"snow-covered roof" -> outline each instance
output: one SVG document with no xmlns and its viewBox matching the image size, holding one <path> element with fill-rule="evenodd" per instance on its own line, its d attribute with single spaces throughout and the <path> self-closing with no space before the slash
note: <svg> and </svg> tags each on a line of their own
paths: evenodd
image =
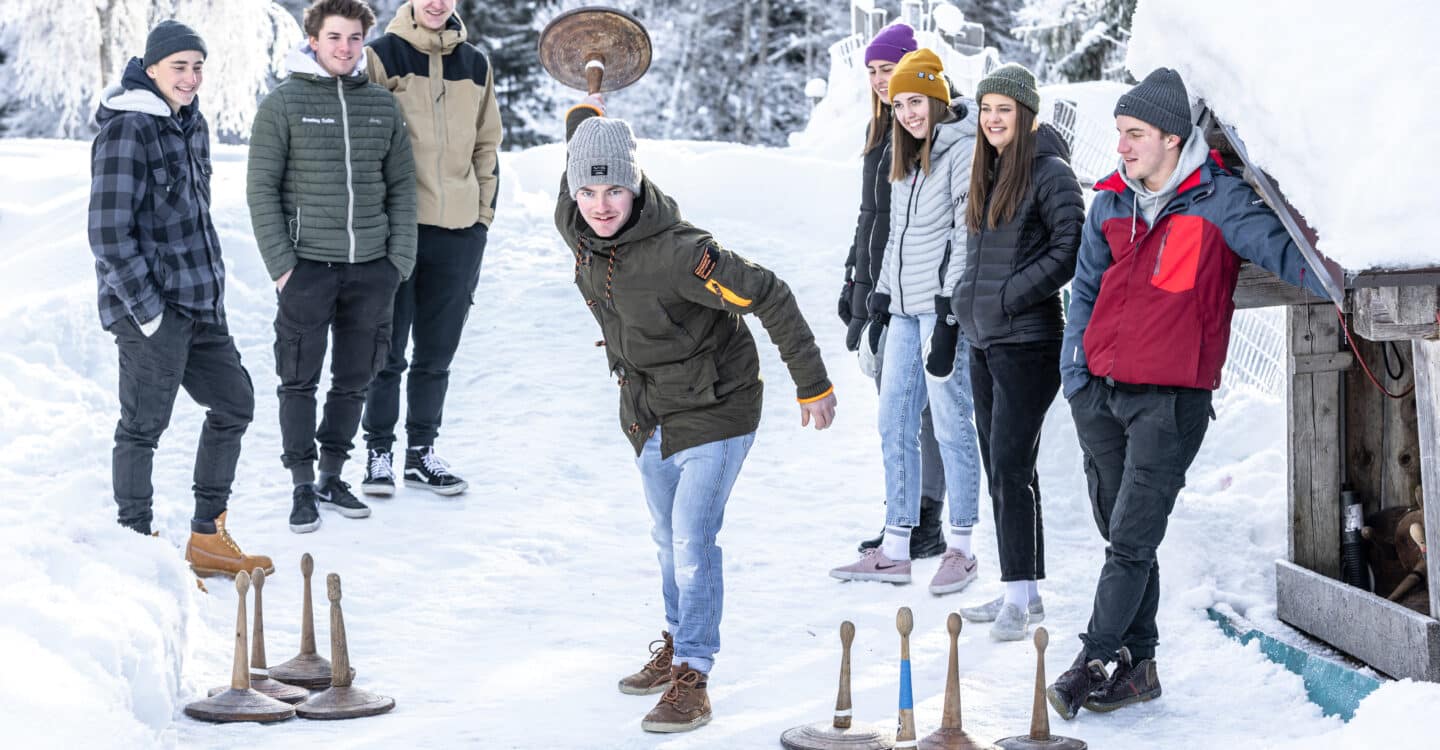
<svg viewBox="0 0 1440 750">
<path fill-rule="evenodd" d="M 1440 20 L 1440 5 L 1403 0 L 1372 0 L 1361 6 L 1339 0 L 1300 3 L 1245 0 L 1139 0 L 1126 64 L 1137 80 L 1160 65 L 1177 69 L 1193 98 L 1203 98 L 1222 120 L 1235 126 L 1255 161 L 1276 179 L 1288 199 L 1318 232 L 1317 249 L 1350 270 L 1440 266 L 1440 234 L 1434 225 L 1440 205 L 1433 183 L 1440 177 L 1440 158 L 1430 140 L 1440 118 L 1440 61 L 1428 46 Z"/>
</svg>

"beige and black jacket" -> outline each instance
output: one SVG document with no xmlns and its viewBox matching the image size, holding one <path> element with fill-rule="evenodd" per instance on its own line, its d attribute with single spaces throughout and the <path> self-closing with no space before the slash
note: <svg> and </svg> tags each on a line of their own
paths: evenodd
<svg viewBox="0 0 1440 750">
<path fill-rule="evenodd" d="M 455 229 L 466 228 L 478 222 L 489 228 L 494 218 L 499 176 L 498 150 L 503 132 L 494 86 L 493 71 L 485 55 L 465 42 L 468 32 L 458 16 L 452 16 L 445 29 L 437 33 L 416 23 L 411 3 L 402 4 L 383 36 L 369 44 L 368 69 L 369 79 L 389 89 L 399 102 L 410 132 L 416 168 L 419 224 Z"/>
</svg>

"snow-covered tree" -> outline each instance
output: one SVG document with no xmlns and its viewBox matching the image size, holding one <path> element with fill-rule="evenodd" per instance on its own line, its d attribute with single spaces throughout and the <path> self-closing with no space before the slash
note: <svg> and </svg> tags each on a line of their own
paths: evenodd
<svg viewBox="0 0 1440 750">
<path fill-rule="evenodd" d="M 142 55 L 148 30 L 158 21 L 173 18 L 193 26 L 206 42 L 208 53 L 200 98 L 213 130 L 220 136 L 241 137 L 247 135 L 258 101 L 267 92 L 286 51 L 300 39 L 299 25 L 285 9 L 270 0 L 82 0 L 6 0 L 0 4 L 0 41 L 7 53 L 0 69 L 0 86 L 7 91 L 12 109 L 23 109 L 26 114 L 11 120 L 10 134 L 81 138 L 93 132 L 93 114 L 104 89 L 118 82 L 130 57 Z"/>
<path fill-rule="evenodd" d="M 1016 14 L 1017 27 L 1012 30 L 1016 36 L 1027 41 L 1039 55 L 1035 70 L 1043 81 L 1128 80 L 1123 64 L 1136 0 L 1027 0 Z"/>
</svg>

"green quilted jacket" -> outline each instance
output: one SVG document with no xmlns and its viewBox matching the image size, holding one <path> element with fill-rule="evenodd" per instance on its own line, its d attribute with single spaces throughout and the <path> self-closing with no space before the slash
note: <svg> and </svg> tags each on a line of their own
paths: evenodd
<svg viewBox="0 0 1440 750">
<path fill-rule="evenodd" d="M 367 80 L 363 60 L 357 74 L 336 78 L 325 72 L 303 44 L 288 57 L 289 76 L 262 101 L 255 119 L 250 142 L 247 179 L 247 197 L 258 246 L 272 280 L 293 268 L 299 258 L 322 262 L 363 263 L 387 257 L 407 279 L 414 265 L 417 230 L 415 172 L 409 137 L 398 103 L 386 89 Z"/>
</svg>

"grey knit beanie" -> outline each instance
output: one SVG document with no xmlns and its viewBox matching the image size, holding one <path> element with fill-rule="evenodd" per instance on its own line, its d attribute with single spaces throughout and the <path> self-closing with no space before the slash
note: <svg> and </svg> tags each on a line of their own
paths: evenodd
<svg viewBox="0 0 1440 750">
<path fill-rule="evenodd" d="M 209 55 L 202 38 L 190 27 L 175 20 L 166 20 L 158 24 L 148 35 L 142 63 L 145 67 L 149 67 L 178 52 L 192 50 L 199 51 L 204 57 Z"/>
<path fill-rule="evenodd" d="M 1011 97 L 1038 115 L 1040 100 L 1035 77 L 1032 72 L 1023 66 L 1015 63 L 1007 63 L 994 70 L 979 83 L 976 98 L 977 103 L 988 93 L 996 93 Z"/>
<path fill-rule="evenodd" d="M 642 174 L 635 160 L 636 143 L 630 125 L 625 120 L 601 117 L 592 117 L 582 122 L 576 129 L 569 142 L 568 153 L 567 180 L 572 199 L 582 187 L 593 185 L 616 185 L 626 187 L 636 194 L 640 194 Z"/>
<path fill-rule="evenodd" d="M 1185 140 L 1193 130 L 1189 97 L 1185 86 L 1180 76 L 1175 70 L 1162 67 L 1154 70 L 1140 83 L 1120 97 L 1113 112 L 1114 116 L 1126 115 L 1137 118 L 1158 128 L 1165 133 L 1177 135 Z"/>
</svg>

